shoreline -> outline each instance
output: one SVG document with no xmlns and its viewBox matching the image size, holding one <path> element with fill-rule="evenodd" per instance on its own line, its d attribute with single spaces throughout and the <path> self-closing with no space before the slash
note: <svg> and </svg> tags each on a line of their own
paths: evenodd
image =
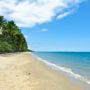
<svg viewBox="0 0 90 90">
<path fill-rule="evenodd" d="M 39 61 L 34 57 L 30 54 L 32 53 L 24 52 L 26 53 L 21 53 L 13 54 L 3 57 L 4 56 L 0 56 L 0 89 L 7 90 L 12 90 L 13 87 L 13 90 L 21 90 L 19 89 L 24 90 L 82 90 L 80 86 L 75 84 L 75 83 L 70 82 L 70 80 L 61 73 L 58 72 L 47 67 L 44 63 Z"/>
<path fill-rule="evenodd" d="M 61 73 L 61 72 L 70 78 L 72 78 L 72 80 L 74 80 L 78 82 L 79 81 L 81 83 L 86 84 L 86 86 L 90 85 L 90 80 L 89 80 L 83 76 L 79 74 L 74 72 L 69 68 L 62 67 L 54 63 L 50 62 L 47 60 L 42 59 L 42 58 L 35 54 L 31 53 L 29 53 L 39 61 L 42 62 L 47 65 L 50 69 L 55 70 Z M 90 88 L 90 87 L 89 86 L 89 88 Z"/>
<path fill-rule="evenodd" d="M 89 90 L 90 86 L 90 81 L 86 78 L 79 74 L 74 72 L 69 68 L 62 67 L 58 65 L 48 61 L 49 60 L 45 60 L 37 55 L 32 53 L 29 53 L 39 61 L 45 64 L 46 64 L 46 65 L 48 68 L 61 73 L 71 80 L 71 81 L 76 83 L 77 85 L 77 83 L 81 86 L 85 86 L 83 88 L 86 90 Z M 86 88 L 87 88 L 88 89 L 86 89 Z"/>
</svg>

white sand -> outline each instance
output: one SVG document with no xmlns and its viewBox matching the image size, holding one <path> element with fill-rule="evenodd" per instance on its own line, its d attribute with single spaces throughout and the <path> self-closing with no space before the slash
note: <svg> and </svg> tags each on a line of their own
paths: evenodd
<svg viewBox="0 0 90 90">
<path fill-rule="evenodd" d="M 41 62 L 40 62 L 34 58 L 28 53 L 16 53 L 18 54 L 4 55 L 0 55 L 0 90 L 81 90 L 80 87 L 70 82 L 65 76 L 58 72 L 54 71 L 50 69 L 44 64 Z"/>
</svg>

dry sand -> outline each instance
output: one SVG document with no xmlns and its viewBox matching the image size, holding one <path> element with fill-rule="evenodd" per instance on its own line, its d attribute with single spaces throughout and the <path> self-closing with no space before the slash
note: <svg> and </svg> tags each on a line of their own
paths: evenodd
<svg viewBox="0 0 90 90">
<path fill-rule="evenodd" d="M 49 69 L 46 65 L 41 62 L 37 60 L 28 53 L 27 52 L 25 53 L 19 53 L 7 55 L 0 55 L 0 90 L 81 90 L 79 86 L 74 84 L 69 81 L 67 77 L 66 77 L 62 74 L 53 70 Z"/>
</svg>

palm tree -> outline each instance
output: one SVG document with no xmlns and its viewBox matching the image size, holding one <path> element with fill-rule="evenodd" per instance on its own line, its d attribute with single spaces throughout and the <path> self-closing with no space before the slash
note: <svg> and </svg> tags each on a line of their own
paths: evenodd
<svg viewBox="0 0 90 90">
<path fill-rule="evenodd" d="M 4 19 L 4 17 L 2 16 L 0 16 L 0 27 L 2 27 Z"/>
<path fill-rule="evenodd" d="M 0 34 L 2 34 L 4 29 L 5 29 L 6 25 L 7 25 L 7 21 L 5 20 L 3 16 L 0 16 Z"/>
<path fill-rule="evenodd" d="M 0 28 L 1 32 L 0 37 L 0 41 L 1 43 L 4 42 L 6 43 L 3 43 L 0 50 L 2 50 L 2 47 L 4 50 L 8 49 L 3 47 L 4 46 L 7 45 L 7 47 L 10 47 L 8 48 L 10 52 L 12 51 L 16 52 L 19 51 L 17 52 L 22 51 L 27 51 L 28 48 L 27 43 L 22 33 L 21 32 L 21 31 L 18 26 L 13 22 L 15 21 L 6 21 L 3 16 L 0 16 Z"/>
<path fill-rule="evenodd" d="M 4 19 L 3 16 L 0 16 L 0 34 L 2 34 L 2 30 L 3 24 Z"/>
</svg>

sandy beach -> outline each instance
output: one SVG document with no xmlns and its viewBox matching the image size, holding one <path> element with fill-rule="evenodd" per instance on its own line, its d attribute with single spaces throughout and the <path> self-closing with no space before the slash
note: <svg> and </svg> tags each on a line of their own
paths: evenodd
<svg viewBox="0 0 90 90">
<path fill-rule="evenodd" d="M 37 60 L 31 55 L 29 55 L 31 54 L 27 52 L 25 53 L 20 53 L 4 55 L 0 55 L 0 90 L 81 90 L 80 86 L 76 85 L 75 84 L 75 83 L 70 82 L 70 80 L 61 73 L 53 70 L 49 68 L 43 63 Z"/>
</svg>

